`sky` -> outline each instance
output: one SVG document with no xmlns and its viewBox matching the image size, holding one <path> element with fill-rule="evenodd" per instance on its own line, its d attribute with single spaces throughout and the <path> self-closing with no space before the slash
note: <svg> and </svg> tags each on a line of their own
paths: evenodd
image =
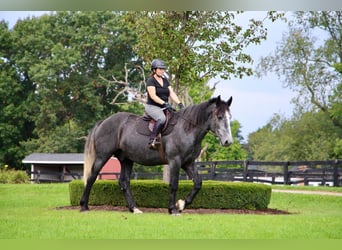
<svg viewBox="0 0 342 250">
<path fill-rule="evenodd" d="M 253 76 L 241 78 L 233 78 L 229 80 L 220 80 L 217 86 L 214 95 L 220 95 L 226 100 L 233 95 L 233 102 L 231 108 L 231 112 L 234 119 L 238 120 L 242 127 L 241 133 L 246 141 L 248 138 L 248 134 L 255 131 L 268 123 L 274 114 L 279 113 L 287 117 L 291 117 L 294 106 L 290 101 L 297 95 L 288 89 L 284 88 L 282 83 L 274 73 L 269 73 L 261 78 Z M 268 30 L 267 39 L 261 42 L 261 44 L 248 47 L 245 51 L 254 59 L 253 69 L 261 58 L 274 53 L 278 44 L 281 42 L 283 34 L 288 31 L 288 24 L 280 20 L 273 23 L 270 20 L 265 23 Z M 256 19 L 261 19 L 265 16 L 265 12 L 246 12 L 244 17 L 242 17 L 243 24 L 252 17 Z M 213 82 L 220 79 L 212 79 Z M 290 18 L 290 13 L 286 15 Z"/>
<path fill-rule="evenodd" d="M 233 78 L 229 80 L 213 79 L 210 83 L 219 82 L 216 86 L 214 96 L 220 95 L 224 100 L 228 100 L 229 96 L 233 96 L 233 102 L 231 108 L 231 112 L 234 120 L 238 120 L 241 125 L 241 134 L 244 138 L 246 142 L 249 134 L 266 125 L 274 114 L 279 113 L 287 117 L 291 116 L 293 108 L 291 100 L 296 94 L 283 87 L 279 79 L 274 74 L 270 73 L 260 79 L 253 76 L 240 79 Z M 250 54 L 254 61 L 253 68 L 260 58 L 274 52 L 278 43 L 282 40 L 282 36 L 288 29 L 287 24 L 282 21 L 271 22 L 267 21 L 265 26 L 268 28 L 268 35 L 267 40 L 263 41 L 260 45 L 248 47 L 245 52 Z M 0 11 L 0 20 L 4 20 L 9 23 L 10 28 L 14 26 L 18 19 L 23 19 L 29 16 L 39 16 L 45 13 L 44 11 Z M 267 14 L 264 12 L 257 12 L 247 12 L 241 16 L 237 21 L 244 25 L 252 17 L 256 19 L 262 19 Z"/>
</svg>

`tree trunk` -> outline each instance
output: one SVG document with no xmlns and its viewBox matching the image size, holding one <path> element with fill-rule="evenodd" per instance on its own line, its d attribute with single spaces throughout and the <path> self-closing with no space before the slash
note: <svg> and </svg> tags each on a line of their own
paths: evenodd
<svg viewBox="0 0 342 250">
<path fill-rule="evenodd" d="M 164 165 L 163 170 L 163 182 L 168 183 L 170 182 L 170 174 L 169 167 L 168 165 Z"/>
</svg>

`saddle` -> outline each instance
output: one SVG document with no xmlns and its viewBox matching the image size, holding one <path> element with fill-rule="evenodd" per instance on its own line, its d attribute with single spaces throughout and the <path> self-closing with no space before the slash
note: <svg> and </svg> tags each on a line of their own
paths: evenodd
<svg viewBox="0 0 342 250">
<path fill-rule="evenodd" d="M 146 114 L 143 115 L 145 116 L 140 117 L 137 121 L 136 126 L 136 130 L 138 134 L 149 136 L 151 135 L 155 122 L 153 118 Z M 164 112 L 166 117 L 166 121 L 162 129 L 161 134 L 163 136 L 170 134 L 173 129 L 174 125 L 177 123 L 177 119 L 175 119 L 175 113 L 170 113 L 169 111 L 165 110 Z"/>
</svg>

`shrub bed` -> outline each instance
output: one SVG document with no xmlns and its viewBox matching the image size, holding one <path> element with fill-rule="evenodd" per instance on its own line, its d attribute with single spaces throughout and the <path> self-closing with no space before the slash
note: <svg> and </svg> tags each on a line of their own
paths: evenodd
<svg viewBox="0 0 342 250">
<path fill-rule="evenodd" d="M 3 169 L 5 170 L 0 170 L 0 183 L 5 184 L 16 184 L 25 183 L 29 183 L 29 177 L 25 171 L 19 170 L 15 170 L 9 169 L 11 170 Z"/>
<path fill-rule="evenodd" d="M 235 182 L 203 181 L 202 188 L 189 208 L 226 209 L 244 209 L 259 210 L 266 209 L 270 203 L 271 193 L 271 187 L 263 184 Z M 161 181 L 151 180 L 131 180 L 131 190 L 138 206 L 139 207 L 167 208 L 168 204 L 169 190 L 168 184 Z M 125 206 L 127 205 L 122 192 L 117 181 L 99 180 L 94 184 L 90 194 L 89 205 L 102 205 Z M 73 207 L 78 205 L 84 189 L 84 183 L 80 180 L 75 180 L 69 183 L 70 202 Z M 192 181 L 180 181 L 176 199 L 184 199 L 191 190 L 193 186 Z"/>
</svg>

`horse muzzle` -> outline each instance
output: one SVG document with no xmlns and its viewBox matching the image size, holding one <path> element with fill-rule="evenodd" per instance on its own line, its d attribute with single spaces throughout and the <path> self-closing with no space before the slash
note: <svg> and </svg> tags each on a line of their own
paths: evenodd
<svg viewBox="0 0 342 250">
<path fill-rule="evenodd" d="M 225 139 L 221 140 L 221 145 L 226 147 L 231 145 L 233 143 L 233 139 L 231 138 L 227 138 L 229 139 Z"/>
</svg>

